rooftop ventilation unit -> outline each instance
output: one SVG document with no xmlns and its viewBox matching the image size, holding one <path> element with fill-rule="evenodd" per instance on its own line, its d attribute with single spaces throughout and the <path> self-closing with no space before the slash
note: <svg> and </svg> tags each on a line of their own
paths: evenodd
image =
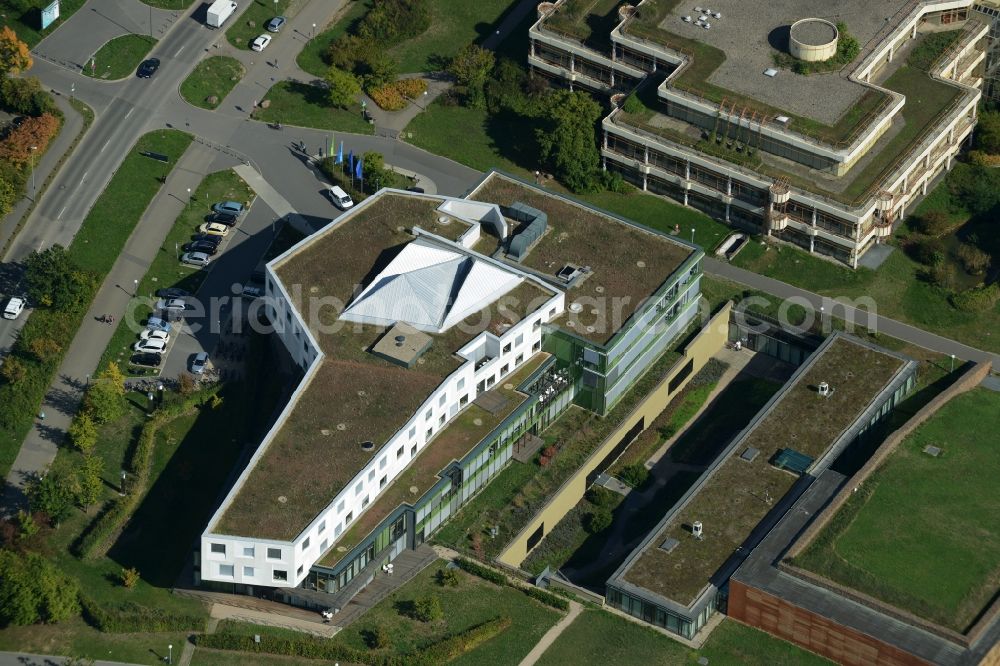
<svg viewBox="0 0 1000 666">
<path fill-rule="evenodd" d="M 692 535 L 699 540 L 703 538 L 703 526 L 701 521 L 694 521 L 692 524 Z"/>
<path fill-rule="evenodd" d="M 828 397 L 831 393 L 831 388 L 827 382 L 820 382 L 817 388 L 818 395 L 822 397 Z"/>
<path fill-rule="evenodd" d="M 578 267 L 568 264 L 557 273 L 557 277 L 561 280 L 567 283 L 571 282 L 582 273 L 582 270 Z"/>
<path fill-rule="evenodd" d="M 677 539 L 672 537 L 667 537 L 659 546 L 659 548 L 667 553 L 671 553 L 680 543 Z"/>
<path fill-rule="evenodd" d="M 768 77 L 773 78 L 778 74 L 778 70 L 774 68 L 769 68 L 765 70 L 764 70 L 763 74 Z"/>
</svg>

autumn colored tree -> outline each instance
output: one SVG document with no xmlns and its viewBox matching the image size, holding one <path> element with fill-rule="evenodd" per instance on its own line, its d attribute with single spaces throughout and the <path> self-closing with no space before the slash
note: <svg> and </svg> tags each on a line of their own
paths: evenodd
<svg viewBox="0 0 1000 666">
<path fill-rule="evenodd" d="M 33 63 L 28 45 L 19 39 L 14 31 L 8 26 L 4 26 L 0 31 L 0 76 L 5 76 L 11 74 L 17 74 L 25 70 L 30 69 Z"/>
<path fill-rule="evenodd" d="M 46 113 L 38 117 L 28 117 L 16 128 L 9 135 L 0 145 L 0 160 L 5 160 L 14 164 L 26 165 L 33 159 L 32 154 L 37 151 L 38 156 L 44 152 L 48 144 L 58 131 L 59 127 L 59 120 L 52 114 Z"/>
</svg>

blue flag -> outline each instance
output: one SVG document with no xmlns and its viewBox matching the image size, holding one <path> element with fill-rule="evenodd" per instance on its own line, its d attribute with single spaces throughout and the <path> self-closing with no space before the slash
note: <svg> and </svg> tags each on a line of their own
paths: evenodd
<svg viewBox="0 0 1000 666">
<path fill-rule="evenodd" d="M 348 160 L 347 165 L 348 163 L 348 171 L 353 174 L 354 166 L 354 161 L 353 150 L 349 151 Z"/>
<path fill-rule="evenodd" d="M 358 179 L 362 179 L 363 177 L 362 164 L 362 160 L 359 158 L 356 164 L 355 175 Z"/>
<path fill-rule="evenodd" d="M 336 158 L 336 164 L 342 164 L 344 160 L 343 151 L 343 141 L 340 141 L 339 147 Z"/>
</svg>

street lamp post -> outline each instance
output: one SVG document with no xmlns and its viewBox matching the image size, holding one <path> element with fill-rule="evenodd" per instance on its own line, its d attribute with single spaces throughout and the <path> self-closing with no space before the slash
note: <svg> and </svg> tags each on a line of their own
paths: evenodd
<svg viewBox="0 0 1000 666">
<path fill-rule="evenodd" d="M 190 209 L 191 197 L 192 199 L 191 192 L 191 188 L 186 188 L 187 194 L 187 201 L 186 206 L 188 210 Z"/>
<path fill-rule="evenodd" d="M 125 496 L 125 484 L 127 473 L 125 470 L 121 470 L 120 495 Z"/>
<path fill-rule="evenodd" d="M 138 285 L 139 282 L 138 279 L 134 279 L 133 282 L 134 284 L 133 297 L 137 297 Z"/>
<path fill-rule="evenodd" d="M 172 664 L 172 644 L 168 644 L 168 657 L 167 662 L 168 660 L 168 665 Z"/>
<path fill-rule="evenodd" d="M 955 354 L 952 354 L 950 355 L 951 363 L 951 372 L 955 371 L 954 370 L 955 356 Z"/>
<path fill-rule="evenodd" d="M 159 394 L 159 404 L 162 405 L 164 396 L 164 389 L 165 389 L 164 385 L 161 381 L 157 387 Z"/>
<path fill-rule="evenodd" d="M 37 150 L 37 146 L 31 146 L 30 150 L 31 160 L 31 171 L 32 193 L 32 201 L 35 201 L 36 197 L 36 192 L 34 172 L 35 152 Z"/>
<path fill-rule="evenodd" d="M 314 38 L 315 36 L 316 25 L 314 22 L 312 25 L 312 33 L 311 38 Z"/>
<path fill-rule="evenodd" d="M 692 227 L 691 232 L 691 242 L 694 243 L 695 239 L 695 233 L 696 229 Z"/>
</svg>

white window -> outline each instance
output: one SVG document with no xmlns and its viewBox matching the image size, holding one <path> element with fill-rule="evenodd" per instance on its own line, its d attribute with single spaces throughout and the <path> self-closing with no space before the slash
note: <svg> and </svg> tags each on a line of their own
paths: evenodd
<svg viewBox="0 0 1000 666">
<path fill-rule="evenodd" d="M 321 543 L 321 552 L 325 552 L 327 550 L 328 546 L 328 540 L 324 539 Z"/>
<path fill-rule="evenodd" d="M 372 469 L 368 471 L 368 482 L 372 482 L 374 479 L 375 475 L 375 471 L 376 470 Z"/>
<path fill-rule="evenodd" d="M 335 527 L 334 537 L 336 538 L 339 537 L 343 530 L 342 526 L 338 524 Z"/>
<path fill-rule="evenodd" d="M 219 576 L 234 577 L 234 565 L 228 564 L 219 564 Z"/>
<path fill-rule="evenodd" d="M 226 553 L 226 548 L 225 544 L 213 543 L 211 545 L 211 553 L 216 554 L 220 554 L 224 556 Z"/>
<path fill-rule="evenodd" d="M 447 394 L 446 393 L 442 393 L 439 398 L 439 406 L 444 406 L 447 398 Z"/>
<path fill-rule="evenodd" d="M 345 507 L 345 501 L 341 500 L 338 505 L 337 507 L 337 511 L 338 513 L 342 513 L 344 511 Z"/>
<path fill-rule="evenodd" d="M 322 534 L 325 531 L 326 527 L 326 521 L 324 520 L 319 524 L 318 529 L 318 534 Z"/>
<path fill-rule="evenodd" d="M 524 338 L 523 334 L 520 334 L 516 336 L 514 345 L 519 346 L 523 344 Z"/>
<path fill-rule="evenodd" d="M 267 559 L 273 559 L 280 560 L 282 555 L 281 554 L 281 548 L 273 548 L 269 547 L 267 550 Z"/>
<path fill-rule="evenodd" d="M 363 490 L 363 482 L 359 481 L 355 488 L 355 495 L 357 496 L 361 494 Z"/>
<path fill-rule="evenodd" d="M 412 426 L 409 433 L 409 437 L 411 438 L 415 437 L 416 433 L 416 426 Z"/>
<path fill-rule="evenodd" d="M 404 451 L 404 446 L 400 446 L 397 450 L 396 455 L 397 459 L 401 457 L 403 455 Z"/>
<path fill-rule="evenodd" d="M 387 458 L 383 456 L 379 462 L 379 468 L 380 470 L 385 468 L 387 464 Z"/>
<path fill-rule="evenodd" d="M 244 566 L 243 571 L 243 576 L 248 578 L 252 578 L 255 574 L 254 567 L 248 566 Z"/>
<path fill-rule="evenodd" d="M 457 383 L 456 386 L 458 390 L 462 390 L 465 386 L 465 378 L 460 378 Z"/>
<path fill-rule="evenodd" d="M 429 420 L 431 419 L 433 415 L 433 410 L 429 408 L 425 414 L 425 420 Z"/>
<path fill-rule="evenodd" d="M 251 546 L 244 546 L 243 549 L 243 556 L 246 557 L 251 557 L 249 558 L 255 557 L 255 547 Z"/>
<path fill-rule="evenodd" d="M 349 512 L 345 517 L 344 524 L 346 525 L 350 523 L 353 519 L 353 512 Z"/>
<path fill-rule="evenodd" d="M 301 547 L 304 552 L 309 547 L 310 543 L 310 539 L 308 536 L 303 542 Z"/>
</svg>

